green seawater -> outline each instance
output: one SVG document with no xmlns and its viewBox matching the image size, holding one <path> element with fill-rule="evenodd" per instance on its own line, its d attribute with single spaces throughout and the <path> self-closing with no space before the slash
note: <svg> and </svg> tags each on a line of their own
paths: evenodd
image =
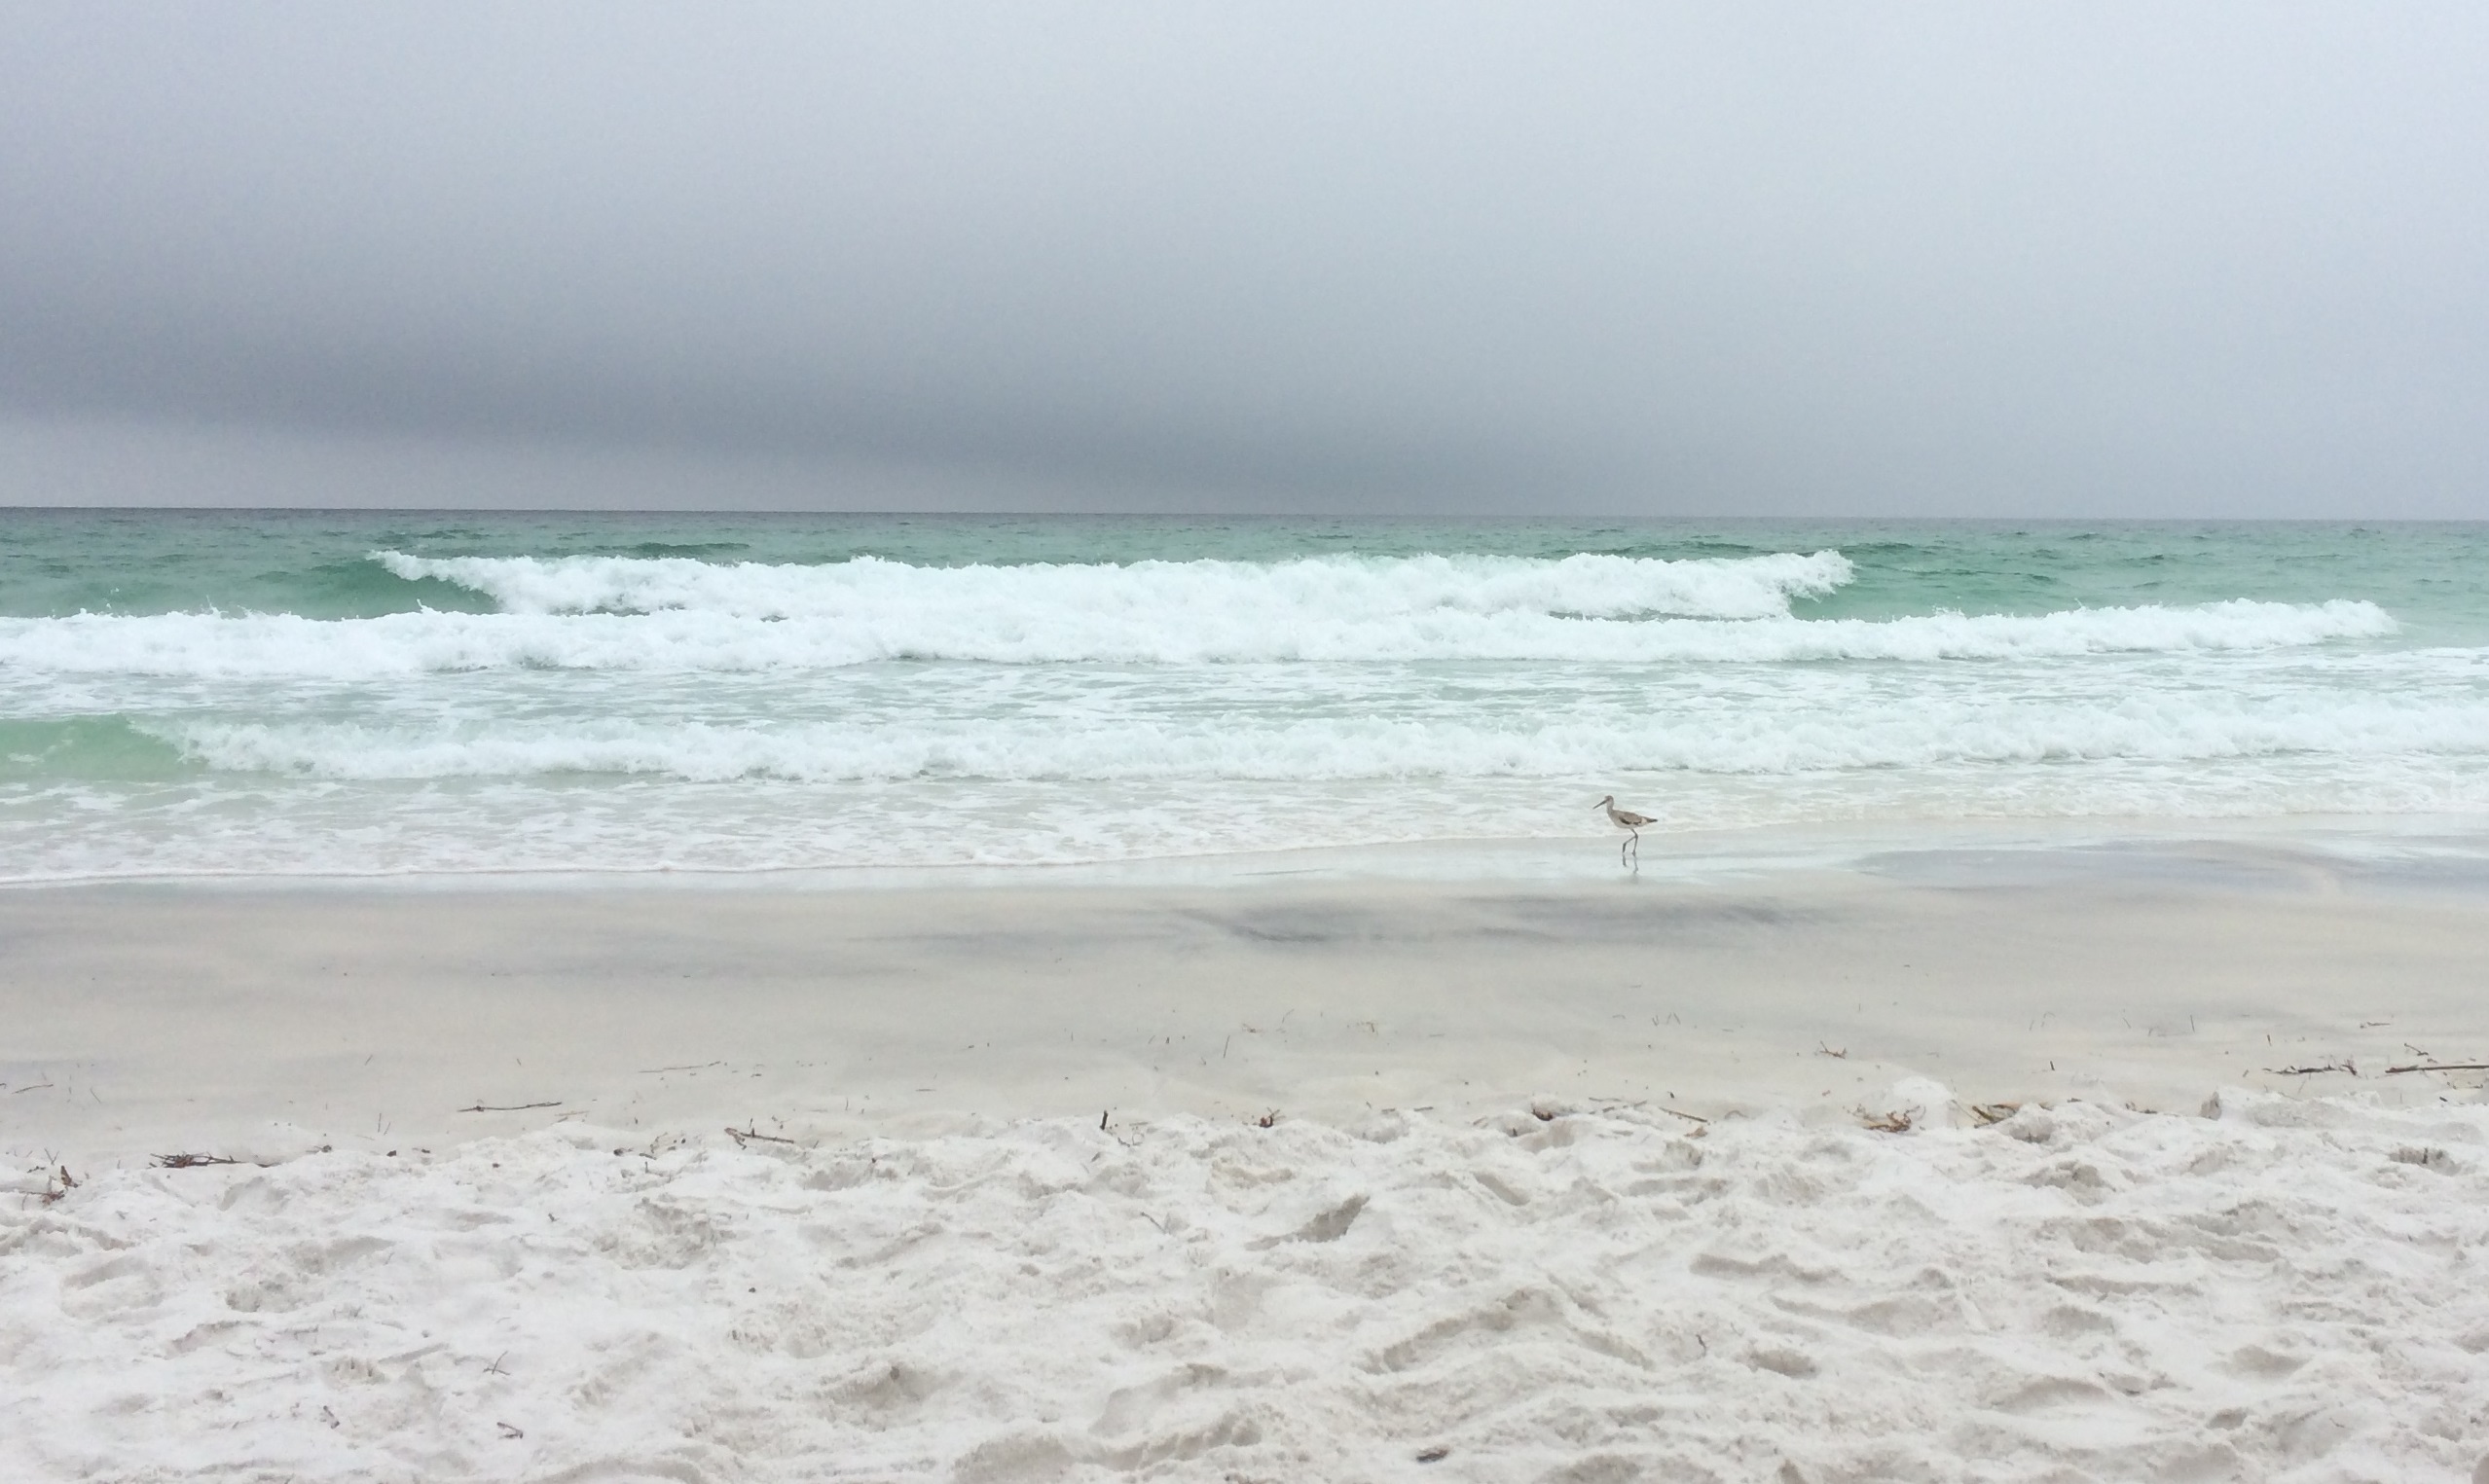
<svg viewBox="0 0 2489 1484">
<path fill-rule="evenodd" d="M 1613 792 L 1681 842 L 1763 829 L 1883 832 L 2016 825 L 2271 827 L 2469 840 L 2489 809 L 2489 525 L 1700 521 L 1602 522 L 398 512 L 0 511 L 0 881 L 209 874 L 941 868 L 1226 857 L 1270 851 L 1504 839 L 1613 856 L 1590 803 Z"/>
<path fill-rule="evenodd" d="M 23 616 L 224 611 L 348 618 L 421 610 L 492 612 L 491 599 L 444 581 L 396 579 L 367 559 L 377 549 L 426 557 L 607 557 L 820 565 L 869 556 L 923 566 L 1215 561 L 1268 562 L 1305 557 L 1472 554 L 1553 560 L 1579 553 L 1682 561 L 1837 549 L 1858 566 L 1850 585 L 1793 605 L 1799 616 L 1879 618 L 1932 612 L 2032 614 L 2072 607 L 2200 603 L 2240 597 L 2297 603 L 2357 597 L 2386 606 L 2420 640 L 2474 641 L 2489 633 L 2489 523 L 1557 521 L 1437 522 L 1299 518 L 868 516 L 787 514 L 190 512 L 0 510 L 0 614 Z"/>
</svg>

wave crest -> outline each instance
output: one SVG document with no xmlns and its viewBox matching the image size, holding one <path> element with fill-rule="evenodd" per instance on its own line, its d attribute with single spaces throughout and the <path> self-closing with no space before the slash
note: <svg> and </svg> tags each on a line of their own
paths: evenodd
<svg viewBox="0 0 2489 1484">
<path fill-rule="evenodd" d="M 584 720 L 562 725 L 401 726 L 191 722 L 149 729 L 194 763 L 224 771 L 365 780 L 616 774 L 710 782 L 755 778 L 813 783 L 950 779 L 994 782 L 1332 782 L 1456 778 L 1593 778 L 1627 774 L 1769 777 L 2060 763 L 2178 763 L 2317 756 L 2384 758 L 2476 757 L 2489 750 L 2489 703 L 2396 705 L 2370 698 L 2258 707 L 2207 696 L 2190 705 L 2057 702 L 2044 704 L 1886 703 L 1827 712 L 1575 718 L 1553 724 L 1498 726 L 1413 720 L 1301 719 L 1274 725 L 1165 722 L 1028 729 L 998 720 L 863 727 L 826 723 L 737 725 Z"/>
<path fill-rule="evenodd" d="M 1064 611 L 959 611 L 922 604 L 865 619 L 768 618 L 694 610 L 633 614 L 464 614 L 428 611 L 351 620 L 181 614 L 0 620 L 0 668 L 29 672 L 355 680 L 420 672 L 535 669 L 667 672 L 828 670 L 890 660 L 1173 665 L 1225 663 L 1487 661 L 1680 664 L 2041 659 L 2111 653 L 2246 651 L 2391 636 L 2399 625 L 2373 602 L 2338 599 L 2316 605 L 2236 600 L 2200 606 L 2079 609 L 2037 615 L 1931 614 L 1885 620 L 1569 618 L 1537 611 L 1454 611 L 1320 620 L 1264 607 L 1125 607 Z"/>
<path fill-rule="evenodd" d="M 1437 612 L 1629 619 L 1654 616 L 1757 618 L 1787 614 L 1792 598 L 1825 595 L 1852 580 L 1852 564 L 1838 552 L 1674 561 L 1580 554 L 1555 560 L 1485 556 L 1316 557 L 1271 562 L 1145 561 L 1132 563 L 920 566 L 869 557 L 824 564 L 717 563 L 678 558 L 424 558 L 382 550 L 371 558 L 399 578 L 443 580 L 486 595 L 510 614 L 705 612 L 752 618 L 877 621 L 932 608 L 975 620 L 1043 623 L 1052 616 L 1093 613 L 1174 614 L 1207 609 L 1240 611 L 1300 623 L 1373 622 Z"/>
</svg>

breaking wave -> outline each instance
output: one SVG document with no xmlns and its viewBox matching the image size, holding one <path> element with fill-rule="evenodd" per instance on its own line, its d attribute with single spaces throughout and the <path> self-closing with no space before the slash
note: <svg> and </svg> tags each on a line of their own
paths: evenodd
<svg viewBox="0 0 2489 1484">
<path fill-rule="evenodd" d="M 761 868 L 1116 860 L 1461 838 L 1605 838 L 1589 802 L 1612 791 L 1672 831 L 1981 818 L 2477 815 L 2489 803 L 2489 610 L 2476 601 L 2477 535 L 2365 550 L 2363 535 L 2293 530 L 1796 532 L 1758 545 L 1760 527 L 1653 541 L 1621 529 L 1475 531 L 1421 555 L 1422 531 L 1259 526 L 1238 533 L 1126 525 L 697 523 L 700 541 L 635 541 L 631 524 L 473 517 L 430 528 L 251 519 L 227 529 L 161 522 L 97 529 L 46 558 L 11 551 L 0 652 L 0 881 L 188 872 Z M 490 556 L 415 556 L 416 545 L 452 540 Z"/>
<path fill-rule="evenodd" d="M 1287 624 L 1371 624 L 1436 613 L 1629 619 L 1654 616 L 1757 618 L 1787 614 L 1792 598 L 1823 596 L 1850 581 L 1854 568 L 1839 552 L 1674 561 L 1583 554 L 1553 560 L 1488 556 L 1315 557 L 1271 562 L 1146 561 L 1129 563 L 921 566 L 867 557 L 824 564 L 716 563 L 679 558 L 651 560 L 609 557 L 429 559 L 384 551 L 371 558 L 403 580 L 441 580 L 484 594 L 510 614 L 704 612 L 763 619 L 821 619 L 871 624 L 921 612 L 954 613 L 970 625 L 1040 623 L 1080 615 L 1153 616 L 1209 611 L 1238 613 Z"/>
<path fill-rule="evenodd" d="M 1528 661 L 1644 664 L 2027 659 L 2111 653 L 2246 651 L 2391 636 L 2399 626 L 2376 604 L 2347 599 L 2308 605 L 2236 600 L 2196 606 L 2078 609 L 2036 615 L 1928 614 L 1885 620 L 1769 617 L 1743 620 L 1580 617 L 1524 609 L 1458 609 L 1323 616 L 1278 604 L 1125 603 L 1083 607 L 890 605 L 869 616 L 770 618 L 699 609 L 639 614 L 474 614 L 424 612 L 348 620 L 312 620 L 290 615 L 176 614 L 0 620 L 0 671 L 235 678 L 280 676 L 350 681 L 422 672 L 534 669 L 669 672 L 828 670 L 883 661 L 970 661 L 1018 665 L 1085 662 L 1153 665 L 1309 662 Z"/>
<path fill-rule="evenodd" d="M 818 782 L 957 778 L 1006 781 L 1337 780 L 1435 778 L 1570 778 L 1651 772 L 1759 776 L 1974 764 L 2221 760 L 2298 755 L 2489 754 L 2489 702 L 2403 706 L 2369 700 L 2260 708 L 2207 695 L 2192 702 L 2001 704 L 1888 703 L 1841 713 L 1623 717 L 1498 727 L 1441 721 L 1309 718 L 1243 727 L 1226 721 L 1032 727 L 1005 720 L 861 727 L 824 722 L 774 726 L 579 720 L 558 725 L 402 726 L 187 722 L 158 733 L 193 761 L 222 770 L 364 779 L 626 773 L 706 782 L 753 778 Z"/>
</svg>

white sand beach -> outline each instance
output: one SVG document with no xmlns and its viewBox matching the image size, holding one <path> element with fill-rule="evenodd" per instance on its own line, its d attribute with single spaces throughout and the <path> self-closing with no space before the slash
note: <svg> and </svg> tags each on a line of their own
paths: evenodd
<svg viewBox="0 0 2489 1484">
<path fill-rule="evenodd" d="M 2489 6 L 422 5 L 17 5 L 0 57 L 0 1484 L 2489 1484 Z"/>
<path fill-rule="evenodd" d="M 2489 1110 L 2480 1070 L 2396 1070 L 2489 1061 L 2479 1003 L 2489 895 L 2378 883 L 2306 853 L 2231 844 L 2105 852 L 1918 853 L 1861 870 L 1617 884 L 1278 879 L 1258 886 L 989 886 L 845 891 L 641 887 L 94 887 L 0 894 L 5 1140 L 19 1193 L 0 1209 L 0 1354 L 18 1382 L 0 1416 L 20 1477 L 47 1479 L 1550 1478 L 2466 1480 L 2489 1445 Z"/>
</svg>

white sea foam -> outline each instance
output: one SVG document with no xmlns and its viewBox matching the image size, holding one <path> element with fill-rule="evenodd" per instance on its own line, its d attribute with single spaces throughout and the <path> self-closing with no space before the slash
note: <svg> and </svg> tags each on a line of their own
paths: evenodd
<svg viewBox="0 0 2489 1484">
<path fill-rule="evenodd" d="M 677 608 L 642 614 L 470 614 L 427 611 L 350 620 L 316 620 L 291 615 L 160 614 L 0 620 L 0 672 L 362 679 L 425 672 L 531 669 L 659 671 L 825 670 L 890 660 L 1174 665 L 1276 662 L 1565 661 L 1621 664 L 1970 660 L 2067 657 L 2106 653 L 2242 651 L 2387 637 L 2398 625 L 2373 602 L 2339 599 L 2312 605 L 2238 600 L 2184 607 L 2144 606 L 2068 610 L 2036 615 L 1928 614 L 1883 620 L 1602 618 L 1512 608 L 1483 611 L 1455 606 L 1344 615 L 1281 604 L 1129 601 L 1052 607 L 995 604 L 950 609 L 911 595 L 905 602 L 846 617 L 773 618 Z"/>
<path fill-rule="evenodd" d="M 227 871 L 748 869 L 1096 861 L 1478 836 L 1556 837 L 1588 828 L 1581 801 L 1614 789 L 1674 830 L 1813 821 L 2466 810 L 2484 807 L 2489 707 L 2475 650 L 2384 645 L 2398 624 L 2375 602 L 2238 600 L 2003 614 L 1801 617 L 1792 600 L 1834 593 L 1853 574 L 1838 552 L 1716 561 L 1452 557 L 940 567 L 868 559 L 809 566 L 602 558 L 376 559 L 402 579 L 462 583 L 502 612 L 418 611 L 356 619 L 210 612 L 0 619 L 0 707 L 20 722 L 0 813 L 0 880 Z M 973 825 L 928 833 L 932 815 Z"/>
<path fill-rule="evenodd" d="M 1616 842 L 1590 805 L 1611 789 L 1664 821 L 1643 854 L 1648 870 L 1708 870 L 1746 848 L 1674 832 L 1859 828 L 1859 839 L 1942 838 L 1952 822 L 1988 820 L 2265 819 L 2292 816 L 2476 816 L 2489 810 L 2489 774 L 2476 757 L 2284 755 L 2236 762 L 2122 760 L 2081 765 L 1964 765 L 1788 775 L 1655 774 L 1562 780 L 1517 777 L 1283 781 L 1198 779 L 1077 783 L 955 778 L 807 782 L 761 777 L 686 782 L 643 775 L 343 780 L 275 774 L 212 773 L 181 785 L 61 788 L 41 815 L 7 821 L 0 882 L 40 882 L 204 875 L 384 876 L 484 872 L 750 872 L 1171 862 L 1253 852 L 1444 843 L 1390 868 L 1495 873 L 1507 857 L 1473 854 L 1456 842 L 1539 840 L 1529 870 L 1594 874 L 1614 867 Z M 1847 848 L 1797 847 L 1799 854 L 1830 865 Z"/>
<path fill-rule="evenodd" d="M 871 623 L 925 608 L 964 614 L 975 622 L 1040 624 L 1070 614 L 1168 615 L 1208 610 L 1240 611 L 1282 623 L 1365 623 L 1440 611 L 1624 618 L 1661 615 L 1750 619 L 1786 613 L 1793 597 L 1825 595 L 1851 580 L 1853 566 L 1836 551 L 1739 559 L 1659 560 L 1578 553 L 1558 560 L 1487 556 L 1314 557 L 1270 562 L 1145 561 L 1129 563 L 920 566 L 868 557 L 824 564 L 715 563 L 691 560 L 598 557 L 429 559 L 378 551 L 371 558 L 403 579 L 438 579 L 486 594 L 508 613 L 702 611 L 758 618 L 821 618 Z"/>
<path fill-rule="evenodd" d="M 1 1429 L 15 1479 L 2466 1479 L 2484 1451 L 2489 1124 L 2477 1104 L 2406 1111 L 2227 1092 L 2199 1118 L 2081 1104 L 2027 1108 L 1990 1129 L 1869 1134 L 1845 1115 L 1717 1120 L 1702 1133 L 1656 1111 L 1569 1112 L 1557 1102 L 1474 1127 L 1387 1113 L 1354 1129 L 1179 1119 L 1029 1122 L 935 1137 L 762 1143 L 568 1127 L 450 1149 L 317 1153 L 267 1168 L 80 1172 L 72 1189 L 30 1174 L 23 1201 L 0 1208 Z"/>
<path fill-rule="evenodd" d="M 941 778 L 1021 781 L 1336 780 L 1498 777 L 1561 778 L 1675 772 L 1761 776 L 1955 765 L 2251 759 L 2304 754 L 2357 757 L 2489 755 L 2489 701 L 2423 706 L 2375 697 L 2303 698 L 2289 707 L 2252 707 L 2215 694 L 2051 704 L 1907 701 L 1812 710 L 1776 705 L 1681 715 L 1592 715 L 1500 727 L 1423 718 L 1058 720 L 1044 725 L 1009 718 L 875 724 L 654 722 L 611 718 L 452 724 L 182 721 L 151 724 L 157 733 L 210 768 L 348 779 L 508 777 L 565 773 L 647 775 L 701 781 L 750 778 L 819 782 Z"/>
</svg>

